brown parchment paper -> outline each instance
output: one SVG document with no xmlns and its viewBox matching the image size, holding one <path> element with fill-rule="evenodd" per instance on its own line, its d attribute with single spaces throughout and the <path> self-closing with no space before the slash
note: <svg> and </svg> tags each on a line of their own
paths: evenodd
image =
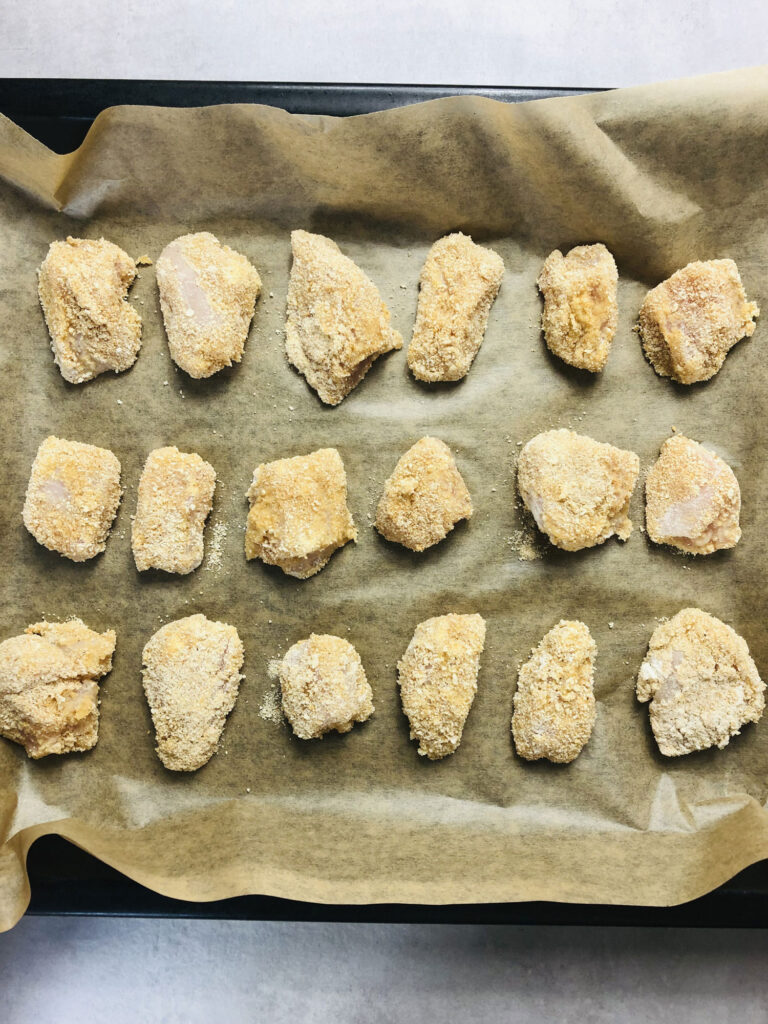
<svg viewBox="0 0 768 1024">
<path fill-rule="evenodd" d="M 699 895 L 768 853 L 768 725 L 749 726 L 728 748 L 666 761 L 657 752 L 633 681 L 658 618 L 695 604 L 731 623 L 746 639 L 763 675 L 768 674 L 766 625 L 766 324 L 736 347 L 713 382 L 684 389 L 659 378 L 645 362 L 632 324 L 646 290 L 689 260 L 733 256 L 751 297 L 768 311 L 768 69 L 759 69 L 605 94 L 511 105 L 461 97 L 357 118 L 303 117 L 253 105 L 197 109 L 115 108 L 102 113 L 77 153 L 56 157 L 6 120 L 0 123 L 0 412 L 4 441 L 0 475 L 0 607 L 3 638 L 40 619 L 80 615 L 91 627 L 117 629 L 115 668 L 103 683 L 100 740 L 92 753 L 30 762 L 19 747 L 0 740 L 0 925 L 11 927 L 28 902 L 25 853 L 39 834 L 58 832 L 147 886 L 176 897 L 202 901 L 250 892 L 333 902 L 594 901 L 667 905 Z M 134 369 L 80 386 L 66 385 L 54 365 L 37 297 L 35 273 L 51 240 L 68 235 L 111 238 L 135 257 L 156 255 L 176 234 L 208 229 L 253 260 L 265 283 L 242 364 L 207 381 L 192 382 L 171 363 L 159 313 L 153 266 L 142 269 L 130 299 L 144 318 L 143 349 Z M 459 228 L 501 253 L 507 269 L 481 351 L 467 379 L 455 386 L 423 387 L 408 374 L 403 351 L 379 360 L 361 385 L 337 409 L 324 408 L 284 359 L 283 321 L 293 227 L 330 234 L 377 282 L 406 341 L 411 335 L 422 259 L 435 238 Z M 514 464 L 520 442 L 555 425 L 569 427 L 638 452 L 646 470 L 673 426 L 719 450 L 736 471 L 743 493 L 743 540 L 734 551 L 695 561 L 649 545 L 642 532 L 642 487 L 635 492 L 631 541 L 571 555 L 538 544 L 540 558 L 521 560 L 521 537 L 531 530 L 515 501 Z M 246 678 L 217 756 L 195 775 L 172 775 L 157 760 L 140 674 L 142 646 L 163 622 L 198 611 L 234 624 L 246 643 Z M 244 492 L 258 461 L 337 446 L 345 462 L 359 537 L 306 583 L 243 559 Z M 597 722 L 590 745 L 570 767 L 522 763 L 514 757 L 508 725 L 517 667 L 561 616 L 585 619 L 597 641 Z M 399 707 L 394 668 L 419 620 L 448 611 L 480 611 L 489 621 L 479 689 L 458 753 L 437 764 L 418 758 Z M 38 442 L 50 433 L 112 448 L 122 461 L 125 495 L 105 555 L 75 565 L 41 548 L 24 530 L 19 512 Z M 165 443 L 202 454 L 219 475 L 204 567 L 189 577 L 138 576 L 130 553 L 130 527 L 140 469 L 149 450 Z M 375 693 L 376 716 L 349 734 L 306 743 L 258 713 L 270 685 L 266 664 L 312 630 L 346 635 L 358 648 Z M 551 248 L 600 240 L 611 248 L 619 266 L 620 325 L 606 371 L 596 378 L 570 370 L 548 355 L 539 333 L 538 269 Z M 402 451 L 427 432 L 451 444 L 474 499 L 476 515 L 433 550 L 417 556 L 381 540 L 370 525 L 380 488 Z"/>
</svg>

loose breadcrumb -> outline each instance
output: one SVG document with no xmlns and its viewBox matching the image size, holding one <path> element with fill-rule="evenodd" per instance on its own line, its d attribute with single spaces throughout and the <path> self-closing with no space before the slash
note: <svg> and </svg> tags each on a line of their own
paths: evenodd
<svg viewBox="0 0 768 1024">
<path fill-rule="evenodd" d="M 568 763 L 576 758 L 589 740 L 595 723 L 596 709 L 593 689 L 596 646 L 588 628 L 583 622 L 562 620 L 552 628 L 533 651 L 531 657 L 520 669 L 512 719 L 512 731 L 517 754 L 527 760 L 547 759 L 555 763 Z"/>
<path fill-rule="evenodd" d="M 89 750 L 96 744 L 98 737 L 99 711 L 99 679 L 111 670 L 117 635 L 112 629 L 100 634 L 90 629 L 78 618 L 62 623 L 42 622 L 28 626 L 24 635 L 11 638 L 0 644 L 0 734 L 24 747 L 29 757 L 35 759 L 50 755 Z"/>
</svg>

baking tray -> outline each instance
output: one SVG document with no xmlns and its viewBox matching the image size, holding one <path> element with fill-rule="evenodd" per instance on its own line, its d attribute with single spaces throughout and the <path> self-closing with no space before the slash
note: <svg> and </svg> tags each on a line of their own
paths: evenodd
<svg viewBox="0 0 768 1024">
<path fill-rule="evenodd" d="M 57 836 L 44 836 L 33 845 L 27 858 L 31 888 L 30 914 L 77 914 L 283 920 L 503 923 L 748 927 L 764 927 L 768 919 L 768 860 L 752 866 L 712 893 L 686 904 L 669 908 L 531 903 L 426 906 L 418 905 L 322 905 L 261 896 L 240 897 L 206 903 L 178 901 L 148 890 Z M 251 102 L 277 106 L 294 113 L 350 116 L 446 96 L 470 94 L 511 102 L 594 91 L 540 88 L 309 84 L 0 78 L 0 111 L 56 152 L 70 152 L 82 142 L 95 116 L 106 107 L 121 104 L 196 106 L 233 102 Z"/>
</svg>

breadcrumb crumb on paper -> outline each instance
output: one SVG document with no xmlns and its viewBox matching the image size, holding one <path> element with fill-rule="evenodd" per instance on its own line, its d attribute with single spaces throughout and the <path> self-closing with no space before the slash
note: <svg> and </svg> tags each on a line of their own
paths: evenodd
<svg viewBox="0 0 768 1024">
<path fill-rule="evenodd" d="M 296 229 L 291 234 L 293 258 L 287 298 L 286 349 L 288 361 L 302 374 L 324 403 L 336 406 L 359 383 L 379 356 L 403 346 L 402 336 L 390 326 L 390 314 L 373 282 L 330 238 Z"/>
<path fill-rule="evenodd" d="M 134 364 L 141 346 L 141 318 L 127 300 L 128 291 L 136 276 L 135 262 L 122 249 L 105 239 L 89 240 L 68 237 L 65 241 L 53 241 L 39 270 L 38 293 L 50 336 L 55 361 L 64 379 L 71 383 L 83 383 L 107 371 L 122 372 Z"/>
<path fill-rule="evenodd" d="M 306 740 L 320 738 L 331 730 L 346 734 L 357 723 L 366 721 L 374 712 L 373 695 L 360 658 L 353 645 L 344 639 L 333 635 L 313 635 L 293 645 L 280 662 L 279 675 L 282 709 L 296 736 Z"/>
<path fill-rule="evenodd" d="M 91 445 L 50 436 L 41 443 L 33 464 L 22 513 L 24 526 L 41 545 L 77 562 L 91 559 L 105 550 L 106 542 L 122 496 L 120 480 L 121 466 L 115 455 L 110 450 Z"/>
<path fill-rule="evenodd" d="M 448 614 L 426 620 L 418 625 L 404 655 L 398 663 L 398 678 L 403 709 L 410 723 L 410 738 L 419 740 L 418 753 L 432 760 L 438 760 L 454 752 L 460 744 L 465 723 L 476 693 L 481 654 L 485 646 L 486 622 L 479 614 Z"/>
<path fill-rule="evenodd" d="M 421 273 L 419 299 L 413 335 L 407 353 L 408 366 L 417 379 L 428 382 L 447 382 L 459 380 L 466 376 L 483 342 L 491 307 L 501 286 L 504 270 L 503 260 L 494 252 L 475 243 L 470 237 L 459 232 L 440 238 L 430 249 Z"/>
<path fill-rule="evenodd" d="M 618 273 L 613 256 L 602 243 L 573 247 L 564 258 L 559 250 L 553 251 L 544 263 L 537 284 L 544 297 L 542 328 L 547 346 L 553 354 L 572 366 L 597 373 L 605 367 L 618 323 L 617 289 Z"/>
<path fill-rule="evenodd" d="M 719 550 L 733 548 L 742 537 L 739 522 L 741 501 L 739 484 L 732 470 L 723 459 L 700 444 L 679 433 L 664 441 L 659 458 L 649 471 L 646 480 L 646 520 L 648 536 L 657 544 L 666 544 L 692 554 L 709 554 Z"/>
<path fill-rule="evenodd" d="M 23 635 L 0 642 L 0 735 L 23 746 L 30 758 L 90 750 L 96 744 L 98 737 L 99 713 L 99 679 L 111 671 L 116 635 L 112 629 L 99 634 L 90 629 L 78 618 L 62 623 L 41 622 L 29 626 Z"/>
<path fill-rule="evenodd" d="M 529 761 L 545 758 L 555 763 L 569 763 L 577 757 L 590 739 L 596 718 L 596 707 L 593 689 L 596 646 L 588 627 L 583 622 L 562 620 L 547 633 L 520 670 L 514 700 L 512 731 L 517 755 Z"/>
<path fill-rule="evenodd" d="M 720 370 L 730 349 L 743 338 L 753 336 L 760 311 L 756 303 L 748 301 L 736 264 L 731 258 L 692 262 L 652 289 L 645 298 L 638 317 L 638 328 L 646 356 L 658 374 L 685 385 L 708 380 Z"/>
<path fill-rule="evenodd" d="M 750 655 L 746 642 L 732 628 L 713 616 L 697 608 L 685 608 L 655 629 L 650 639 L 648 652 L 638 674 L 636 692 L 639 702 L 650 702 L 649 711 L 652 729 L 660 751 L 664 756 L 678 756 L 713 747 L 724 748 L 745 724 L 759 721 L 765 708 L 765 686 Z"/>
<path fill-rule="evenodd" d="M 388 540 L 419 552 L 442 541 L 460 520 L 471 518 L 473 509 L 470 495 L 449 448 L 443 441 L 432 437 L 424 437 L 410 448 L 399 460 L 392 474 L 385 483 L 383 493 L 377 508 L 375 525 L 378 532 Z"/>
</svg>

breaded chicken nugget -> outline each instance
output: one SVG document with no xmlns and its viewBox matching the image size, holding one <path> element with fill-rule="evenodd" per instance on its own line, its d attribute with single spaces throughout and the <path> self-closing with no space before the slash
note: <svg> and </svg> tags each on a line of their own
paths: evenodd
<svg viewBox="0 0 768 1024">
<path fill-rule="evenodd" d="M 596 646 L 588 628 L 583 622 L 562 620 L 552 628 L 532 652 L 532 657 L 520 668 L 512 718 L 512 731 L 517 754 L 527 760 L 547 759 L 555 763 L 568 763 L 575 759 L 589 740 L 595 723 L 596 711 L 593 689 Z"/>
<path fill-rule="evenodd" d="M 64 241 L 53 242 L 39 270 L 38 293 L 51 338 L 54 357 L 63 377 L 71 383 L 83 383 L 108 370 L 119 372 L 128 369 L 136 361 L 141 345 L 141 318 L 127 300 L 127 293 L 136 276 L 135 262 L 121 249 L 105 239 L 87 240 L 69 237 Z"/>
<path fill-rule="evenodd" d="M 182 453 L 174 446 L 154 450 L 148 456 L 139 482 L 137 508 L 132 527 L 132 548 L 137 569 L 143 571 L 152 568 L 180 574 L 190 573 L 202 563 L 204 549 L 203 533 L 205 521 L 211 510 L 216 481 L 215 469 L 195 453 Z"/>
<path fill-rule="evenodd" d="M 443 441 L 430 437 L 424 437 L 410 448 L 399 460 L 392 474 L 387 480 L 377 510 L 375 527 L 386 539 L 401 544 L 414 551 L 422 551 L 444 539 L 459 520 L 470 518 L 473 510 L 469 492 L 457 468 L 451 451 Z"/>
<path fill-rule="evenodd" d="M 502 259 L 494 252 L 478 245 L 467 235 L 454 233 L 435 242 L 429 252 L 421 273 L 418 308 L 413 335 L 407 354 L 408 365 L 416 378 L 427 382 L 456 381 L 466 376 L 482 344 L 491 307 L 498 293 L 503 278 L 504 266 Z"/>
<path fill-rule="evenodd" d="M 723 749 L 745 723 L 760 721 L 765 705 L 765 685 L 760 678 L 745 641 L 722 621 L 698 609 L 686 608 L 656 628 L 651 637 L 648 653 L 639 671 L 636 690 L 639 702 L 650 702 L 650 721 L 660 752 L 666 756 L 678 756 L 715 746 Z"/>
<path fill-rule="evenodd" d="M 111 670 L 116 637 L 112 629 L 100 634 L 90 629 L 79 618 L 63 623 L 42 622 L 29 626 L 23 635 L 0 642 L 0 734 L 24 747 L 29 757 L 35 759 L 49 755 L 89 750 L 96 744 L 98 737 L 99 711 L 98 680 Z"/>
<path fill-rule="evenodd" d="M 602 243 L 573 247 L 564 258 L 559 250 L 553 251 L 545 261 L 538 280 L 538 286 L 544 297 L 542 328 L 547 346 L 553 354 L 572 366 L 594 372 L 600 372 L 606 364 L 618 322 L 617 290 L 618 274 L 613 256 Z"/>
<path fill-rule="evenodd" d="M 306 740 L 320 738 L 329 731 L 348 733 L 356 722 L 365 722 L 373 713 L 372 692 L 358 653 L 348 641 L 333 635 L 317 635 L 313 633 L 309 638 L 294 644 L 288 651 L 280 663 L 279 670 L 283 710 L 297 737 Z"/>
<path fill-rule="evenodd" d="M 238 696 L 244 652 L 237 630 L 232 626 L 208 619 L 201 613 L 167 623 L 150 638 L 143 650 L 143 685 L 155 727 L 158 756 L 167 769 L 178 771 L 194 771 L 206 764 L 215 752 L 227 718 Z"/>
<path fill-rule="evenodd" d="M 296 229 L 291 234 L 293 257 L 287 300 L 286 351 L 289 362 L 302 374 L 324 403 L 336 406 L 360 382 L 377 357 L 403 346 L 402 336 L 390 326 L 390 314 L 374 284 L 352 260 L 345 256 L 330 238 Z"/>
<path fill-rule="evenodd" d="M 247 559 L 259 558 L 266 563 L 278 566 L 287 574 L 304 580 L 322 570 L 335 551 L 357 537 L 355 525 L 347 505 L 347 485 L 343 462 L 337 450 L 330 448 L 316 451 L 308 455 L 278 460 L 258 466 L 246 496 L 251 503 L 246 527 L 245 550 Z"/>
<path fill-rule="evenodd" d="M 692 262 L 650 291 L 646 297 L 639 313 L 638 326 L 646 356 L 658 374 L 684 384 L 708 380 L 718 372 L 731 348 L 744 337 L 751 337 L 755 329 L 754 319 L 760 311 L 756 303 L 748 301 L 736 264 L 730 258 L 703 262 Z"/>
<path fill-rule="evenodd" d="M 741 500 L 739 484 L 731 468 L 718 456 L 687 437 L 675 434 L 664 443 L 658 460 L 649 471 L 646 480 L 646 524 L 649 537 L 656 543 L 671 545 L 689 553 L 703 554 L 734 547 L 741 537 L 739 522 Z"/>
<path fill-rule="evenodd" d="M 569 552 L 601 544 L 613 534 L 626 541 L 631 533 L 632 524 L 628 517 L 629 503 L 639 472 L 638 455 L 565 429 L 546 431 L 535 436 L 522 449 L 518 465 L 518 486 L 521 497 L 541 530 L 554 545 Z"/>
<path fill-rule="evenodd" d="M 75 561 L 85 561 L 103 552 L 122 494 L 120 483 L 120 463 L 112 451 L 91 445 L 50 436 L 41 443 L 33 464 L 22 515 L 25 527 L 40 544 Z"/>
<path fill-rule="evenodd" d="M 484 648 L 486 628 L 485 620 L 479 614 L 448 614 L 426 620 L 417 626 L 412 639 L 398 666 L 399 683 L 403 710 L 410 722 L 410 737 L 419 741 L 418 753 L 436 761 L 454 752 L 460 744 L 464 726 L 477 690 L 480 656 Z"/>
<path fill-rule="evenodd" d="M 171 356 L 176 364 L 193 378 L 206 378 L 226 367 L 241 361 L 250 325 L 261 290 L 261 278 L 246 257 L 223 244 L 212 233 L 202 232 L 178 237 L 166 246 L 157 261 L 156 268 L 161 307 Z"/>
</svg>

